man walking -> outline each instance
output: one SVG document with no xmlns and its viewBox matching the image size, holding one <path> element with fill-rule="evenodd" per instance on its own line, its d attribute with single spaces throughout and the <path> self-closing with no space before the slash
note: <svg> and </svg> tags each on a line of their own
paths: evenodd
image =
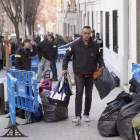
<svg viewBox="0 0 140 140">
<path fill-rule="evenodd" d="M 44 35 L 44 41 L 40 42 L 38 46 L 38 51 L 39 63 L 38 70 L 38 74 L 37 79 L 39 84 L 40 83 L 42 75 L 42 70 L 45 63 L 45 71 L 48 70 L 50 70 L 50 63 L 52 60 L 53 43 L 49 41 L 48 42 L 47 35 Z M 48 79 L 43 79 L 46 80 Z"/>
<path fill-rule="evenodd" d="M 52 56 L 52 60 L 50 65 L 53 75 L 52 81 L 58 81 L 57 76 L 57 72 L 56 63 L 58 56 L 58 47 L 54 39 L 53 35 L 49 35 L 48 40 L 53 43 L 53 49 Z"/>
<path fill-rule="evenodd" d="M 83 29 L 82 36 L 69 47 L 65 55 L 63 60 L 62 69 L 63 69 L 62 74 L 63 74 L 69 71 L 67 70 L 68 66 L 68 63 L 71 56 L 73 55 L 73 69 L 75 76 L 76 89 L 75 108 L 75 118 L 71 121 L 76 124 L 80 124 L 81 122 L 82 101 L 84 86 L 85 88 L 85 101 L 84 118 L 86 122 L 89 122 L 90 121 L 89 116 L 91 106 L 92 98 L 93 80 L 92 76 L 93 74 L 97 69 L 97 63 L 99 63 L 99 67 L 105 66 L 104 63 L 100 50 L 96 42 L 94 42 L 90 36 L 91 32 L 91 28 L 88 26 L 84 26 Z"/>
</svg>

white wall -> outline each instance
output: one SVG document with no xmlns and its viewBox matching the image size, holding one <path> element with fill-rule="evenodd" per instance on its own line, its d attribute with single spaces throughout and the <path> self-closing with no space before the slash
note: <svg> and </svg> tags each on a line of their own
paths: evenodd
<svg viewBox="0 0 140 140">
<path fill-rule="evenodd" d="M 129 49 L 129 5 L 129 0 L 85 0 L 81 0 L 80 10 L 82 11 L 82 14 L 87 13 L 88 10 L 90 13 L 90 25 L 92 28 L 92 22 L 91 24 L 92 18 L 92 10 L 94 13 L 94 27 L 95 31 L 100 33 L 101 31 L 100 14 L 102 10 L 103 12 L 103 39 L 102 37 L 104 44 L 104 57 L 105 63 L 109 70 L 114 72 L 118 75 L 121 80 L 121 86 L 128 84 L 128 69 Z M 112 16 L 113 10 L 117 10 L 118 12 L 118 44 L 119 48 L 118 50 L 118 54 L 116 54 L 113 50 L 113 14 Z M 105 12 L 109 12 L 110 16 L 110 23 L 109 21 L 110 27 L 110 46 L 109 50 L 105 45 L 106 43 L 105 30 Z M 85 7 L 85 1 L 87 2 Z M 87 24 L 87 20 L 85 24 L 86 26 Z"/>
<path fill-rule="evenodd" d="M 65 14 L 61 12 L 62 13 L 58 13 L 58 18 L 57 16 L 58 22 L 58 34 L 63 35 L 61 36 L 65 36 L 66 35 L 64 30 L 65 28 L 64 27 L 64 23 L 66 23 L 67 27 L 66 31 L 67 29 L 67 36 L 68 34 L 68 23 L 69 25 L 69 36 L 73 36 L 74 32 L 74 24 L 76 27 L 76 33 L 78 29 L 77 28 L 77 13 L 69 13 Z M 72 27 L 72 32 L 71 29 L 71 25 Z"/>
<path fill-rule="evenodd" d="M 130 49 L 129 54 L 128 69 L 129 70 L 128 75 L 128 79 L 131 79 L 132 77 L 132 63 L 137 63 L 137 42 L 136 37 L 137 39 L 137 34 L 136 29 L 137 31 L 136 26 L 136 0 L 129 0 L 129 51 Z"/>
</svg>

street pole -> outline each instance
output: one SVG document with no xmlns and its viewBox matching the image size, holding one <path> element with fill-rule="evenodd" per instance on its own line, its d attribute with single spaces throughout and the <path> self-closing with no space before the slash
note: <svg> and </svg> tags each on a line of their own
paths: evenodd
<svg viewBox="0 0 140 140">
<path fill-rule="evenodd" d="M 6 70 L 9 69 L 10 69 L 10 65 L 9 54 L 9 47 L 7 43 L 8 43 L 8 30 L 9 29 L 5 28 L 5 39 L 6 41 L 5 46 L 5 50 L 6 54 L 5 52 L 6 56 Z"/>
<path fill-rule="evenodd" d="M 24 0 L 21 0 L 22 13 L 22 38 L 24 41 L 25 37 L 25 24 L 24 11 Z"/>
<path fill-rule="evenodd" d="M 46 36 L 46 30 L 45 19 L 43 21 L 44 27 L 44 31 Z"/>
</svg>

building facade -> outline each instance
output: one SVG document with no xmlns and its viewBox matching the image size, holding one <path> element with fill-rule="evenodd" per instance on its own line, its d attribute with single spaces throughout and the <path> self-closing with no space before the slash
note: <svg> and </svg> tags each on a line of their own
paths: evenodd
<svg viewBox="0 0 140 140">
<path fill-rule="evenodd" d="M 61 8 L 61 12 L 59 13 L 58 14 L 58 21 L 59 23 L 58 28 L 58 33 L 60 34 L 64 34 L 64 36 L 67 32 L 68 34 L 68 23 L 70 27 L 72 24 L 72 32 L 73 30 L 73 26 L 74 24 L 76 28 L 76 32 L 79 33 L 82 31 L 82 27 L 88 25 L 93 29 L 94 29 L 96 33 L 99 32 L 100 34 L 100 38 L 103 39 L 103 55 L 106 67 L 111 71 L 112 71 L 120 78 L 121 82 L 121 87 L 123 87 L 125 91 L 129 91 L 129 81 L 132 77 L 132 63 L 139 63 L 140 65 L 140 1 L 138 0 L 77 0 L 76 2 L 77 12 L 73 13 L 67 13 L 67 16 L 64 11 L 65 7 Z M 62 4 L 61 6 L 65 3 L 61 0 Z M 63 25 L 67 24 L 66 26 Z"/>
<path fill-rule="evenodd" d="M 77 18 L 77 11 L 76 0 L 57 0 L 57 28 L 58 34 L 64 36 L 62 37 L 67 36 L 72 36 L 77 33 L 78 33 L 78 30 L 77 25 L 78 27 Z"/>
</svg>

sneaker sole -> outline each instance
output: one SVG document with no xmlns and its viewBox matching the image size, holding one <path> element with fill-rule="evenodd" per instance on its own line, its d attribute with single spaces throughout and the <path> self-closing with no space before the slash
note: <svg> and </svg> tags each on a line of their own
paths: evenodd
<svg viewBox="0 0 140 140">
<path fill-rule="evenodd" d="M 90 122 L 90 120 L 85 120 L 85 122 Z"/>
</svg>

